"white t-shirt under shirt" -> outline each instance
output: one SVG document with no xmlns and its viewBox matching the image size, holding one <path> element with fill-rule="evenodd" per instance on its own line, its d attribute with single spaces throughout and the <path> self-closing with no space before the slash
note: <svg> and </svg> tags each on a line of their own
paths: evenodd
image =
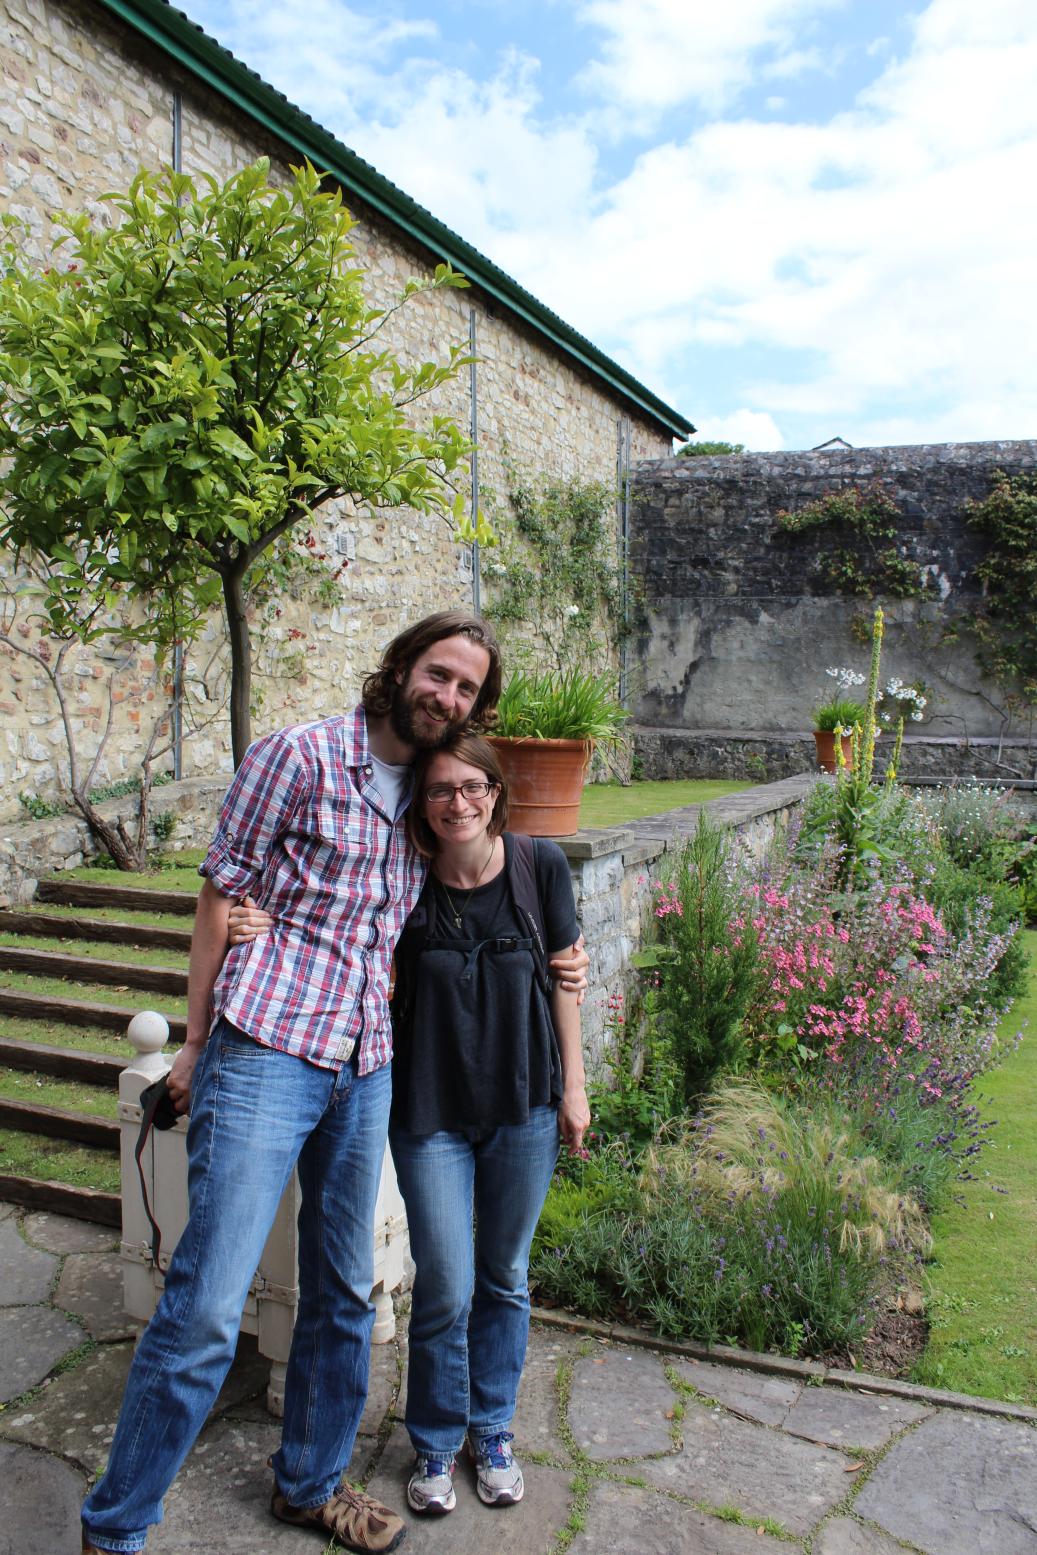
<svg viewBox="0 0 1037 1555">
<path fill-rule="evenodd" d="M 383 761 L 372 753 L 370 758 L 373 769 L 373 779 L 384 806 L 386 814 L 395 820 L 399 812 L 400 802 L 409 791 L 412 769 L 411 763 L 397 764 L 390 764 Z"/>
</svg>

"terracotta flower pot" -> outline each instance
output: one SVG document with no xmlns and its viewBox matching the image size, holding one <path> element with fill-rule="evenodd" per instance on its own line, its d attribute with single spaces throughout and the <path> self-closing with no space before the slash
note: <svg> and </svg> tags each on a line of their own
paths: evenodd
<svg viewBox="0 0 1037 1555">
<path fill-rule="evenodd" d="M 818 769 L 834 774 L 838 770 L 835 751 L 835 731 L 814 730 L 814 736 L 816 747 Z M 852 760 L 852 735 L 844 734 L 841 738 L 842 751 L 846 766 L 850 767 Z"/>
<path fill-rule="evenodd" d="M 578 830 L 583 783 L 593 746 L 593 741 L 576 740 L 492 737 L 490 742 L 497 754 L 507 780 L 509 810 L 508 829 L 534 836 L 567 836 Z"/>
</svg>

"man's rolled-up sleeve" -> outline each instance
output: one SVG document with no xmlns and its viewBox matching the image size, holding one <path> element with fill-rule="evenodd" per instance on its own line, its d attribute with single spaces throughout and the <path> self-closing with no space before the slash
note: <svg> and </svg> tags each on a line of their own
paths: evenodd
<svg viewBox="0 0 1037 1555">
<path fill-rule="evenodd" d="M 254 894 L 275 843 L 296 811 L 306 787 L 306 773 L 295 749 L 281 732 L 263 738 L 250 747 L 232 782 L 223 803 L 212 842 L 199 870 L 222 895 L 235 899 Z"/>
</svg>

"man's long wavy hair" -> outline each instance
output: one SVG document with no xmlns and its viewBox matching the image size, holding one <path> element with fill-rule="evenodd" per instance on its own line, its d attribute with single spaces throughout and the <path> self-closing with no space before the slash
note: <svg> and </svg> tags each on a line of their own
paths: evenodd
<svg viewBox="0 0 1037 1555">
<path fill-rule="evenodd" d="M 489 730 L 496 721 L 496 708 L 501 692 L 501 660 L 499 646 L 490 624 L 482 618 L 460 610 L 449 610 L 430 615 L 397 635 L 385 649 L 379 667 L 364 679 L 362 689 L 362 705 L 369 716 L 384 716 L 389 713 L 398 684 L 397 674 L 401 673 L 404 680 L 414 662 L 436 643 L 453 636 L 463 636 L 487 651 L 490 661 L 487 673 L 465 726 L 474 730 Z"/>
</svg>

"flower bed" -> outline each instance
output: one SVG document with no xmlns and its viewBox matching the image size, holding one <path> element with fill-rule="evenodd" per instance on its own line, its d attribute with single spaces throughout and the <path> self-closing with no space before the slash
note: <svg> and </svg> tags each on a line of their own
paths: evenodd
<svg viewBox="0 0 1037 1555">
<path fill-rule="evenodd" d="M 592 1098 L 598 1133 L 583 1159 L 563 1163 L 538 1233 L 532 1271 L 540 1296 L 592 1314 L 646 1322 L 664 1333 L 803 1354 L 851 1353 L 874 1322 L 879 1303 L 915 1281 L 928 1248 L 927 1217 L 972 1168 L 992 1125 L 976 1108 L 976 1081 L 998 1055 L 997 1024 L 1025 980 L 1025 958 L 1016 942 L 1033 839 L 1001 796 L 976 789 L 968 795 L 921 796 L 870 783 L 878 682 L 875 654 L 864 737 L 865 758 L 817 789 L 804 814 L 762 861 L 750 857 L 731 836 L 704 821 L 653 888 L 657 942 L 639 956 L 640 983 L 628 1005 L 617 992 L 610 1001 L 613 1030 L 612 1084 Z"/>
</svg>

